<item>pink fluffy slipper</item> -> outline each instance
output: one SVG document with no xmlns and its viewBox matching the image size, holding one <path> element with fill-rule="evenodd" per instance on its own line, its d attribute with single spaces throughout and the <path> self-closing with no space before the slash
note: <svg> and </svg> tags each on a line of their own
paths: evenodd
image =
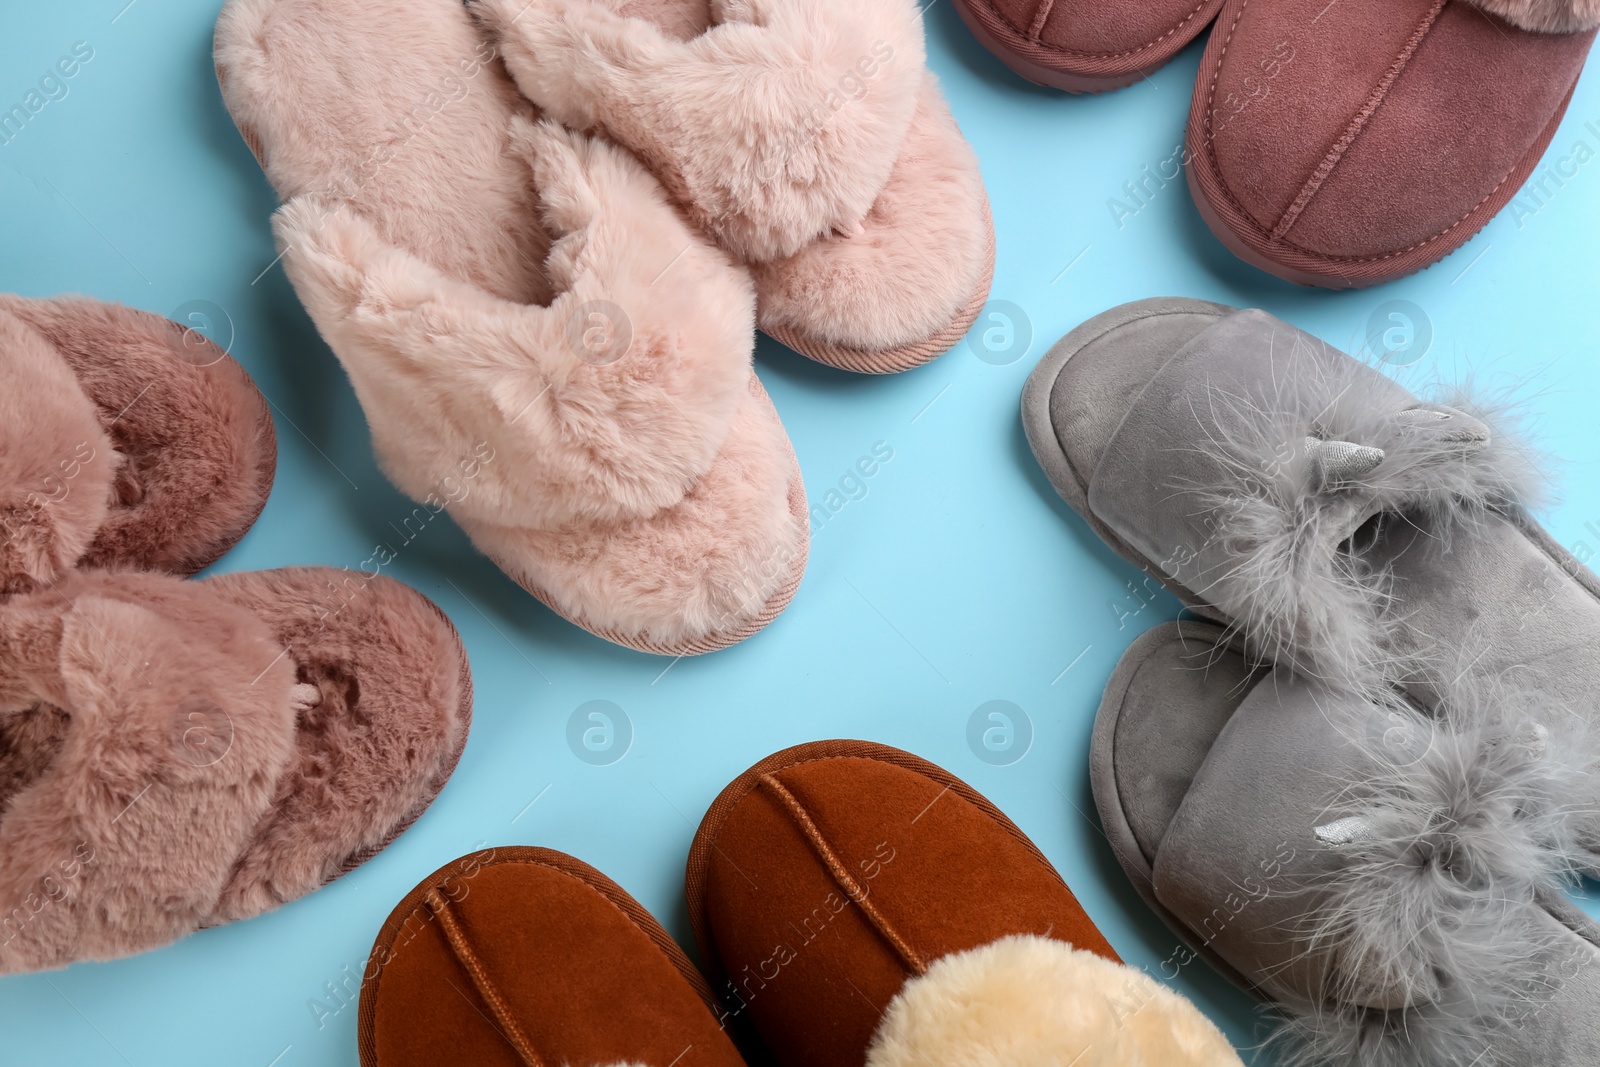
<svg viewBox="0 0 1600 1067">
<path fill-rule="evenodd" d="M 320 331 L 345 366 L 371 425 L 379 461 L 396 484 L 423 505 L 446 510 L 507 573 L 560 614 L 604 638 L 635 649 L 679 656 L 723 648 L 764 628 L 792 598 L 804 568 L 809 539 L 804 490 L 789 439 L 752 370 L 754 296 L 748 272 L 685 223 L 645 168 L 620 148 L 535 119 L 459 0 L 229 0 L 216 27 L 216 67 L 228 107 L 285 203 L 275 222 L 286 270 Z"/>
<path fill-rule="evenodd" d="M 920 12 L 914 0 L 471 0 L 521 90 L 550 116 L 576 129 L 597 129 L 641 155 L 700 227 L 754 269 L 761 329 L 803 354 L 833 366 L 868 373 L 898 372 L 927 362 L 961 340 L 987 299 L 994 267 L 994 231 L 978 166 L 926 66 Z"/>
<path fill-rule="evenodd" d="M 0 974 L 58 968 L 77 960 L 105 960 L 156 948 L 200 928 L 255 916 L 312 891 L 370 857 L 414 821 L 444 786 L 465 744 L 471 712 L 471 685 L 466 656 L 451 624 L 427 598 L 391 580 L 356 572 L 303 568 L 184 581 L 167 575 L 74 571 L 52 588 L 0 603 Z"/>
<path fill-rule="evenodd" d="M 206 338 L 158 315 L 85 299 L 38 300 L 0 294 L 0 594 L 18 593 L 55 582 L 75 566 L 123 566 L 188 575 L 210 564 L 236 543 L 256 520 L 271 490 L 276 461 L 276 440 L 267 404 L 243 369 Z"/>
</svg>

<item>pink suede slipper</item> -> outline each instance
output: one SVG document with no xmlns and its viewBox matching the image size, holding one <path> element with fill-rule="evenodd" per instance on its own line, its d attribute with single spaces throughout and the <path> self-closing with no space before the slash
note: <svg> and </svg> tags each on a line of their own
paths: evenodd
<svg viewBox="0 0 1600 1067">
<path fill-rule="evenodd" d="M 276 462 L 276 442 L 268 405 L 244 370 L 208 339 L 158 315 L 81 298 L 43 300 L 0 294 L 0 594 L 16 593 L 54 582 L 75 566 L 121 566 L 189 575 L 210 564 L 240 540 L 257 518 L 270 493 Z"/>
<path fill-rule="evenodd" d="M 1212 24 L 1224 0 L 953 0 L 957 11 L 979 42 L 1021 77 L 1041 85 L 1076 93 L 1095 93 L 1128 86 L 1166 65 Z"/>
<path fill-rule="evenodd" d="M 928 362 L 962 339 L 988 297 L 994 266 L 994 231 L 978 165 L 926 66 L 920 11 L 910 0 L 469 0 L 525 96 L 573 129 L 599 130 L 643 157 L 697 224 L 755 270 L 760 328 L 800 353 L 832 366 L 865 373 L 899 372 Z"/>
<path fill-rule="evenodd" d="M 754 296 L 748 272 L 685 224 L 645 168 L 620 148 L 536 120 L 458 0 L 229 0 L 216 27 L 216 67 L 228 107 L 285 203 L 275 220 L 286 270 L 317 326 L 347 370 L 370 423 L 380 463 L 400 488 L 432 510 L 448 510 L 479 547 L 525 588 L 569 620 L 619 645 L 682 656 L 722 648 L 764 628 L 792 598 L 804 569 L 809 534 L 803 484 L 784 428 L 752 371 Z"/>
<path fill-rule="evenodd" d="M 444 786 L 464 746 L 471 715 L 471 683 L 466 656 L 452 625 L 427 598 L 392 580 L 357 572 L 301 568 L 186 581 L 159 575 L 93 571 L 71 572 L 52 589 L 15 597 L 0 606 L 0 974 L 58 968 L 77 960 L 105 960 L 156 948 L 203 927 L 251 917 L 310 892 L 367 859 L 411 824 Z"/>
<path fill-rule="evenodd" d="M 1345 0 L 1227 0 L 1201 65 L 1187 131 L 1187 178 L 1201 214 L 1221 241 L 1245 262 L 1295 283 L 1342 289 L 1380 284 L 1428 267 L 1462 247 L 1508 204 L 1538 166 L 1565 112 L 1600 25 L 1600 0 Z"/>
</svg>

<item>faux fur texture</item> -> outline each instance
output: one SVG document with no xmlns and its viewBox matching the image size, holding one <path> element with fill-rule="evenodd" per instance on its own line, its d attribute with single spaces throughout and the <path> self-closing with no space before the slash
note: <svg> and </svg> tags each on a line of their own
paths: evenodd
<svg viewBox="0 0 1600 1067">
<path fill-rule="evenodd" d="M 842 5 L 834 0 L 720 0 L 712 5 L 712 28 L 686 42 L 669 37 L 650 21 L 623 17 L 601 0 L 552 0 L 527 6 L 522 0 L 472 0 L 472 8 L 490 27 L 522 92 L 553 118 L 576 129 L 601 131 L 643 156 L 699 224 L 743 259 L 762 261 L 784 257 L 833 232 L 855 234 L 889 177 L 911 121 L 924 71 L 925 53 L 919 13 L 913 0 L 870 0 Z"/>
<path fill-rule="evenodd" d="M 990 256 L 986 193 L 974 154 L 962 137 L 931 73 L 923 72 L 916 112 L 890 175 L 864 221 L 862 232 L 850 237 L 828 236 L 785 258 L 751 265 L 759 293 L 758 319 L 762 329 L 796 329 L 824 342 L 872 352 L 920 342 L 944 329 L 984 284 Z"/>
<path fill-rule="evenodd" d="M 1144 973 L 1046 937 L 1012 936 L 972 950 L 942 957 L 923 975 L 909 980 L 891 1003 L 867 1053 L 866 1067 L 1015 1067 L 1026 1064 L 1070 1064 L 1074 1067 L 1236 1067 L 1242 1062 L 1226 1039 L 1193 1005 Z"/>
<path fill-rule="evenodd" d="M 448 507 L 476 543 L 518 579 L 550 596 L 559 610 L 588 624 L 673 641 L 748 618 L 784 582 L 788 568 L 762 565 L 804 558 L 804 528 L 790 513 L 787 487 L 793 477 L 788 442 L 769 404 L 752 400 L 753 295 L 748 276 L 681 222 L 643 168 L 618 148 L 542 123 L 515 120 L 515 137 L 543 194 L 544 222 L 558 237 L 547 270 L 560 293 L 548 308 L 510 303 L 441 275 L 417 258 L 382 241 L 365 220 L 342 206 L 298 200 L 283 208 L 278 223 L 287 268 L 303 300 L 345 365 L 368 415 L 381 463 L 398 486 L 419 501 L 435 496 L 468 456 L 486 457 L 469 489 Z M 625 315 L 633 342 L 624 357 L 600 366 L 581 359 L 571 336 L 585 306 L 602 302 Z"/>
<path fill-rule="evenodd" d="M 75 571 L 53 590 L 12 598 L 0 611 L 0 973 L 60 967 L 77 959 L 108 959 L 153 948 L 205 926 L 257 914 L 320 886 L 402 831 L 437 792 L 458 757 L 470 714 L 470 681 L 454 630 L 425 598 L 385 578 L 321 569 L 295 569 L 191 582 L 150 574 Z"/>
<path fill-rule="evenodd" d="M 0 589 L 24 575 L 33 582 L 49 581 L 66 566 L 127 566 L 189 575 L 215 561 L 248 531 L 268 498 L 276 465 L 276 441 L 269 409 L 244 369 L 202 335 L 154 314 L 79 298 L 36 300 L 0 294 L 0 319 L 7 323 L 0 347 L 1 375 L 31 375 L 31 386 L 0 390 L 0 417 L 9 438 L 0 446 L 0 513 L 13 512 L 12 526 L 22 528 L 13 548 L 0 547 Z M 30 517 L 17 523 L 17 509 Z"/>
<path fill-rule="evenodd" d="M 754 586 L 766 611 L 805 557 L 806 526 L 792 450 L 770 403 L 751 401 L 754 297 L 748 273 L 687 224 L 643 166 L 621 149 L 526 119 L 531 110 L 458 0 L 381 0 L 377 8 L 347 0 L 230 0 L 219 21 L 215 54 L 226 101 L 287 204 L 276 221 L 286 269 L 322 334 L 347 368 L 371 426 L 380 461 L 397 484 L 430 511 L 446 508 L 501 567 L 570 618 L 611 638 L 676 633 L 702 639 L 711 618 L 736 631 L 763 612 L 724 616 Z M 581 341 L 607 317 L 632 339 L 626 353 L 611 362 L 586 361 Z M 367 61 L 383 76 L 346 78 L 347 67 Z"/>
<path fill-rule="evenodd" d="M 80 388 L 71 369 L 49 343 L 23 321 L 0 310 L 0 594 L 24 591 L 55 580 L 86 553 L 114 503 L 114 477 L 122 461 L 101 425 L 95 406 Z"/>
<path fill-rule="evenodd" d="M 1536 32 L 1575 32 L 1600 26 L 1600 0 L 1473 0 L 1479 7 L 1503 17 L 1516 26 Z"/>
<path fill-rule="evenodd" d="M 644 168 L 620 150 L 546 122 L 515 121 L 514 141 L 543 197 L 543 222 L 557 237 L 546 270 L 560 293 L 548 308 L 508 302 L 443 275 L 409 252 L 386 243 L 365 218 L 337 203 L 300 198 L 280 209 L 277 226 L 290 278 L 354 382 L 386 472 L 406 493 L 423 500 L 484 442 L 496 456 L 453 513 L 464 520 L 540 528 L 575 522 L 605 522 L 650 515 L 677 502 L 711 464 L 749 384 L 754 299 L 748 277 L 677 218 Z M 616 308 L 633 335 L 630 349 L 614 362 L 595 364 L 580 358 L 585 306 L 603 301 Z"/>
<path fill-rule="evenodd" d="M 1456 530 L 1471 526 L 1490 512 L 1531 502 L 1542 488 L 1535 457 L 1510 430 L 1509 406 L 1464 394 L 1447 396 L 1448 404 L 1422 404 L 1399 411 L 1379 391 L 1372 370 L 1353 360 L 1338 360 L 1333 369 L 1308 359 L 1276 386 L 1270 400 L 1216 392 L 1195 402 L 1213 409 L 1217 430 L 1197 446 L 1215 461 L 1216 483 L 1179 487 L 1203 515 L 1219 559 L 1204 595 L 1230 616 L 1265 659 L 1293 664 L 1302 674 L 1338 685 L 1361 685 L 1383 674 L 1387 633 L 1405 621 L 1388 601 L 1388 574 L 1370 564 L 1360 551 L 1373 532 L 1364 523 L 1425 517 L 1443 552 Z M 1332 483 L 1325 478 L 1325 456 L 1343 443 L 1383 450 L 1380 462 Z"/>
<path fill-rule="evenodd" d="M 253 831 L 206 925 L 252 917 L 310 892 L 369 858 L 407 828 L 438 795 L 453 771 L 468 737 L 473 690 L 466 654 L 453 625 L 429 599 L 397 581 L 367 572 L 312 567 L 222 575 L 200 583 L 213 596 L 250 612 L 266 624 L 294 667 L 297 682 L 316 689 L 296 720 L 294 755 L 278 780 L 270 809 Z"/>
<path fill-rule="evenodd" d="M 1559 979 L 1564 928 L 1541 918 L 1540 895 L 1561 892 L 1577 869 L 1595 870 L 1594 825 L 1600 799 L 1600 750 L 1576 716 L 1553 716 L 1485 683 L 1470 683 L 1434 723 L 1404 704 L 1394 708 L 1382 738 L 1355 734 L 1375 773 L 1348 788 L 1327 817 L 1346 820 L 1346 842 L 1329 845 L 1340 858 L 1340 873 L 1311 887 L 1319 903 L 1301 931 L 1311 952 L 1327 952 L 1335 962 L 1326 988 L 1310 1002 L 1286 1006 L 1289 1023 L 1275 1040 L 1289 1048 L 1288 1064 L 1345 1067 L 1442 1067 L 1470 1063 L 1488 1067 L 1519 1062 L 1512 1035 Z"/>
<path fill-rule="evenodd" d="M 21 596 L 0 607 L 0 715 L 28 714 L 39 700 L 68 711 L 71 724 L 52 763 L 12 796 L 0 816 L 0 973 L 58 968 L 78 959 L 108 959 L 155 947 L 192 931 L 212 909 L 251 830 L 270 807 L 276 784 L 292 753 L 294 668 L 261 620 L 175 579 L 73 572 L 52 592 Z"/>
</svg>

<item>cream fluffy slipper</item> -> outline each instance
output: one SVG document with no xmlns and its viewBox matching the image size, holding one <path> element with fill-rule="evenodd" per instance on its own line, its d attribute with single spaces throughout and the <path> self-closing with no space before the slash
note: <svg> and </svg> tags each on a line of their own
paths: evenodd
<svg viewBox="0 0 1600 1067">
<path fill-rule="evenodd" d="M 422 595 L 387 578 L 315 567 L 186 580 L 153 574 L 74 571 L 48 590 L 13 597 L 0 606 L 0 974 L 60 968 L 76 960 L 104 960 L 150 950 L 204 927 L 255 916 L 312 891 L 364 861 L 412 824 L 444 786 L 464 746 L 471 716 L 471 682 L 465 653 L 451 623 Z"/>
<path fill-rule="evenodd" d="M 765 627 L 791 599 L 803 572 L 808 538 L 803 486 L 787 436 L 752 370 L 754 299 L 748 273 L 679 218 L 655 179 L 625 151 L 534 118 L 458 0 L 230 0 L 218 22 L 215 60 L 226 103 L 285 203 L 275 222 L 286 270 L 320 331 L 344 364 L 370 422 L 380 463 L 399 487 L 426 506 L 449 510 L 478 546 L 531 593 L 580 626 L 630 648 L 679 656 L 723 648 Z"/>
<path fill-rule="evenodd" d="M 204 568 L 237 543 L 258 517 L 270 493 L 276 464 L 276 443 L 269 406 L 241 367 L 201 334 L 154 314 L 82 298 L 37 299 L 0 294 L 0 596 L 52 584 L 75 566 L 121 566 L 186 575 Z"/>
<path fill-rule="evenodd" d="M 551 116 L 574 128 L 599 130 L 641 155 L 697 223 L 756 271 L 759 323 L 767 333 L 809 357 L 846 369 L 880 374 L 926 363 L 959 341 L 979 313 L 992 281 L 995 236 L 977 163 L 927 69 L 918 5 L 906 0 L 471 0 L 522 91 Z"/>
</svg>

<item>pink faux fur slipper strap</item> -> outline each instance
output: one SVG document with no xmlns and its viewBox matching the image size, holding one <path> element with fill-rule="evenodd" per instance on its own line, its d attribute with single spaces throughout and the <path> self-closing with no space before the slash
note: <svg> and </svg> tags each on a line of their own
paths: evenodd
<svg viewBox="0 0 1600 1067">
<path fill-rule="evenodd" d="M 1469 0 L 1484 10 L 1500 16 L 1518 27 L 1535 32 L 1566 33 L 1585 31 L 1600 27 L 1600 0 Z"/>
<path fill-rule="evenodd" d="M 0 974 L 57 968 L 80 959 L 109 959 L 159 946 L 204 926 L 253 915 L 315 888 L 399 832 L 442 785 L 464 739 L 470 687 L 453 630 L 423 598 L 385 579 L 365 578 L 352 590 L 338 590 L 324 577 L 338 574 L 304 569 L 195 582 L 154 575 L 75 571 L 51 590 L 0 603 Z M 393 685 L 408 690 L 397 707 Z"/>
<path fill-rule="evenodd" d="M 911 0 L 720 0 L 711 4 L 714 26 L 687 41 L 671 37 L 650 20 L 620 16 L 611 0 L 470 0 L 470 5 L 497 38 L 505 63 L 524 94 L 557 120 L 576 129 L 597 129 L 641 155 L 699 223 L 727 248 L 750 262 L 790 256 L 820 237 L 856 233 L 889 178 L 915 112 L 926 63 L 920 12 Z"/>
<path fill-rule="evenodd" d="M 80 298 L 36 299 L 0 294 L 0 596 L 53 582 L 73 566 L 126 566 L 188 575 L 208 565 L 239 540 L 253 523 L 269 494 L 276 462 L 275 437 L 268 405 L 242 368 L 200 331 L 147 312 Z"/>
<path fill-rule="evenodd" d="M 663 199 L 659 184 L 620 148 L 565 131 L 554 123 L 512 119 L 512 145 L 541 194 L 545 224 L 557 236 L 546 267 L 558 295 L 548 306 L 512 302 L 445 274 L 415 253 L 387 242 L 379 225 L 342 202 L 301 195 L 283 206 L 275 221 L 287 272 L 314 320 L 343 361 L 367 415 L 386 473 L 415 500 L 448 500 L 457 520 L 528 530 L 645 518 L 677 504 L 714 461 L 749 390 L 751 314 L 747 279 L 730 279 L 725 256 L 693 235 Z M 465 464 L 472 464 L 474 491 L 460 496 L 440 491 L 461 481 Z"/>
<path fill-rule="evenodd" d="M 13 592 L 55 579 L 87 552 L 113 504 L 115 477 L 123 462 L 104 429 L 93 401 L 83 392 L 71 368 L 52 345 L 22 319 L 0 307 L 0 423 L 0 593 Z"/>
<path fill-rule="evenodd" d="M 1474 508 L 1511 506 L 1519 497 L 1521 466 L 1513 446 L 1493 441 L 1485 423 L 1454 408 L 1423 403 L 1388 377 L 1258 310 L 1230 313 L 1185 343 L 1146 386 L 1106 446 L 1089 483 L 1091 511 L 1164 573 L 1241 623 L 1260 651 L 1320 677 L 1354 678 L 1377 660 L 1378 577 L 1364 573 L 1349 544 L 1371 520 L 1388 513 L 1467 514 Z"/>
</svg>

